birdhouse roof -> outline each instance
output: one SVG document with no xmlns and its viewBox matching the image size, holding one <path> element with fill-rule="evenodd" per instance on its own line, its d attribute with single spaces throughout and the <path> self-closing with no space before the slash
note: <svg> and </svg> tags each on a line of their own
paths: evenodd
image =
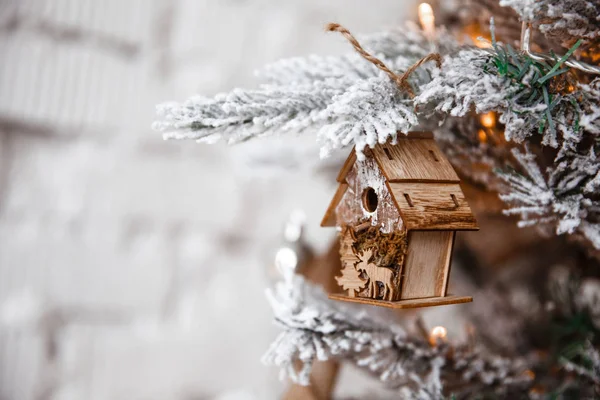
<svg viewBox="0 0 600 400">
<path fill-rule="evenodd" d="M 415 132 L 405 135 L 399 134 L 397 144 L 377 144 L 371 151 L 388 182 L 431 182 L 460 183 L 459 178 L 449 162 L 437 146 L 431 132 Z M 345 182 L 346 176 L 351 169 L 356 159 L 355 153 L 353 150 L 341 170 L 337 179 L 340 183 Z"/>
<path fill-rule="evenodd" d="M 478 226 L 469 206 L 459 185 L 460 180 L 448 160 L 437 146 L 431 133 L 419 132 L 406 135 L 399 134 L 397 144 L 377 144 L 368 155 L 374 157 L 386 180 L 386 184 L 397 206 L 407 230 L 477 230 Z M 356 161 L 355 151 L 352 151 L 343 166 L 337 178 L 340 185 L 330 204 L 321 224 L 323 226 L 335 226 L 336 222 L 335 210 L 347 188 L 346 177 Z"/>
</svg>

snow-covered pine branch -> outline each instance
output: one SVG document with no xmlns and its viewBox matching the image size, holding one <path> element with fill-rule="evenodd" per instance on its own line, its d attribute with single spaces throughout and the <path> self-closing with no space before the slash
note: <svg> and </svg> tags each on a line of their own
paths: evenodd
<svg viewBox="0 0 600 400">
<path fill-rule="evenodd" d="M 577 356 L 580 356 L 583 362 L 579 363 L 565 359 L 561 360 L 564 368 L 568 371 L 573 372 L 582 378 L 586 379 L 589 383 L 597 388 L 600 388 L 600 352 L 594 347 L 590 341 L 587 341 Z"/>
<path fill-rule="evenodd" d="M 539 30 L 551 40 L 556 40 L 566 47 L 572 46 L 578 38 L 582 38 L 588 41 L 594 41 L 600 39 L 600 5 L 599 1 L 579 0 L 500 0 L 500 5 L 511 7 L 519 14 L 524 21 L 531 22 L 535 28 Z"/>
<path fill-rule="evenodd" d="M 600 225 L 597 221 L 600 216 L 600 203 L 594 196 L 597 191 L 597 186 L 600 179 L 600 159 L 592 146 L 587 154 L 568 153 L 556 161 L 544 174 L 538 165 L 535 156 L 529 152 L 523 153 L 513 149 L 514 156 L 521 166 L 526 175 L 515 172 L 500 172 L 499 175 L 509 184 L 510 192 L 500 195 L 502 200 L 514 206 L 504 212 L 508 215 L 517 215 L 521 217 L 520 226 L 538 225 L 542 227 L 553 226 L 557 235 L 566 233 L 580 235 L 591 242 L 595 249 L 600 249 Z"/>
<path fill-rule="evenodd" d="M 474 108 L 479 113 L 508 107 L 507 98 L 515 93 L 517 89 L 512 87 L 509 82 L 495 74 L 489 74 L 484 69 L 490 59 L 490 54 L 483 49 L 469 48 L 444 58 L 441 69 L 433 71 L 433 79 L 422 87 L 420 93 L 415 100 L 417 104 L 432 106 L 436 111 L 459 117 L 463 117 Z"/>
<path fill-rule="evenodd" d="M 494 43 L 494 49 L 486 50 L 474 48 L 462 50 L 455 54 L 446 57 L 440 70 L 433 70 L 433 79 L 422 87 L 420 95 L 414 100 L 418 104 L 425 105 L 437 112 L 457 117 L 463 117 L 473 110 L 479 113 L 494 111 L 500 113 L 499 122 L 505 125 L 505 140 L 521 143 L 536 135 L 541 134 L 543 146 L 560 147 L 562 152 L 573 149 L 582 139 L 584 132 L 577 123 L 582 114 L 576 97 L 584 88 L 577 85 L 575 94 L 569 92 L 563 88 L 571 83 L 567 77 L 560 77 L 569 70 L 537 62 L 507 46 Z"/>
<path fill-rule="evenodd" d="M 596 78 L 589 84 L 583 84 L 579 86 L 582 97 L 582 103 L 580 106 L 582 110 L 579 121 L 579 124 L 584 131 L 595 136 L 600 136 L 600 78 Z"/>
<path fill-rule="evenodd" d="M 412 100 L 407 98 L 405 93 L 400 92 L 397 86 L 385 75 L 359 82 L 348 89 L 344 94 L 336 96 L 334 100 L 320 116 L 320 121 L 331 121 L 319 130 L 319 138 L 322 142 L 321 157 L 327 157 L 332 150 L 339 149 L 352 144 L 356 145 L 356 152 L 359 159 L 363 159 L 363 151 L 366 146 L 373 147 L 378 143 L 384 143 L 390 139 L 395 143 L 398 132 L 406 133 L 419 123 L 416 113 L 413 108 Z"/>
<path fill-rule="evenodd" d="M 182 103 L 165 103 L 157 106 L 157 114 L 163 118 L 152 125 L 154 129 L 165 132 L 164 139 L 190 139 L 208 141 L 224 140 L 228 143 L 236 143 L 255 136 L 259 136 L 273 132 L 298 131 L 317 124 L 319 113 L 325 110 L 335 96 L 343 93 L 352 82 L 346 79 L 331 79 L 302 85 L 280 86 L 265 85 L 256 90 L 236 89 L 229 93 L 220 94 L 211 99 L 197 95 Z"/>
<path fill-rule="evenodd" d="M 274 290 L 268 290 L 268 297 L 275 314 L 275 320 L 284 330 L 270 347 L 263 359 L 266 364 L 278 366 L 283 376 L 288 376 L 294 381 L 307 386 L 313 361 L 335 359 L 350 362 L 366 370 L 391 386 L 412 391 L 413 397 L 421 399 L 438 398 L 443 388 L 442 381 L 450 382 L 459 387 L 461 393 L 526 393 L 531 379 L 523 374 L 525 367 L 521 360 L 507 360 L 494 356 L 482 354 L 466 345 L 452 345 L 440 343 L 433 347 L 423 338 L 410 335 L 401 327 L 376 318 L 365 310 L 332 302 L 321 289 L 313 286 L 297 275 L 286 274 L 285 279 L 277 284 Z"/>
<path fill-rule="evenodd" d="M 296 57 L 277 61 L 258 70 L 256 75 L 270 84 L 279 85 L 299 84 L 335 78 L 348 78 L 354 80 L 368 79 L 378 75 L 380 71 L 371 63 L 366 61 L 356 51 L 339 56 L 327 56 L 311 55 L 307 57 Z M 403 71 L 410 66 L 417 60 L 423 58 L 431 52 L 431 42 L 423 34 L 420 28 L 409 22 L 401 29 L 397 29 L 366 35 L 358 35 L 358 40 L 365 50 L 381 60 L 394 70 Z M 436 51 L 442 54 L 454 53 L 459 47 L 457 41 L 441 26 L 435 41 Z"/>
<path fill-rule="evenodd" d="M 384 73 L 355 53 L 337 57 L 323 57 L 313 56 L 281 61 L 265 68 L 261 74 L 269 83 L 261 86 L 256 90 L 236 89 L 229 93 L 219 94 L 212 99 L 196 96 L 183 103 L 166 103 L 156 107 L 160 119 L 153 124 L 154 129 L 165 132 L 166 139 L 191 139 L 210 142 L 221 140 L 234 143 L 273 133 L 289 133 L 302 131 L 308 128 L 319 129 L 319 137 L 322 142 L 322 155 L 326 156 L 334 149 L 355 144 L 360 158 L 365 145 L 371 146 L 395 137 L 398 131 L 406 133 L 418 123 L 412 101 L 394 85 Z M 404 30 L 372 35 L 366 38 L 366 43 L 392 70 L 402 72 L 415 62 L 421 55 L 426 54 L 430 44 L 420 31 L 410 27 Z M 409 82 L 417 88 L 429 81 L 434 65 L 426 64 L 410 76 Z M 451 51 L 458 45 L 449 35 L 441 35 L 439 45 L 442 50 Z"/>
</svg>

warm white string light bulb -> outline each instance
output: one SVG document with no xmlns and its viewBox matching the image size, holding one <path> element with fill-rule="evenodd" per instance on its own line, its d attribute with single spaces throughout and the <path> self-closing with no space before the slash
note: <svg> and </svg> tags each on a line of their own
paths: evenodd
<svg viewBox="0 0 600 400">
<path fill-rule="evenodd" d="M 446 341 L 447 331 L 446 327 L 440 326 L 435 326 L 430 332 L 429 337 L 429 341 L 432 346 L 435 346 L 438 342 L 442 342 Z"/>
<path fill-rule="evenodd" d="M 421 26 L 426 36 L 431 41 L 435 35 L 435 17 L 432 8 L 430 4 L 423 2 L 418 7 L 418 15 Z"/>
</svg>

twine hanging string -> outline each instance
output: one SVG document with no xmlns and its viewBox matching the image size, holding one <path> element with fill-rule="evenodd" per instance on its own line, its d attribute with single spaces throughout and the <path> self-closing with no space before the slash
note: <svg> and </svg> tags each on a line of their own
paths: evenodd
<svg viewBox="0 0 600 400">
<path fill-rule="evenodd" d="M 378 68 L 383 71 L 395 82 L 399 89 L 408 93 L 412 99 L 415 95 L 414 91 L 408 82 L 409 76 L 419 67 L 424 63 L 430 61 L 435 61 L 438 68 L 441 68 L 441 57 L 439 53 L 432 53 L 422 58 L 406 70 L 403 74 L 399 75 L 394 72 L 390 69 L 379 59 L 369 53 L 363 48 L 352 34 L 344 27 L 336 23 L 329 23 L 326 27 L 326 31 L 339 32 L 349 41 L 357 52 L 365 59 L 373 64 Z"/>
</svg>

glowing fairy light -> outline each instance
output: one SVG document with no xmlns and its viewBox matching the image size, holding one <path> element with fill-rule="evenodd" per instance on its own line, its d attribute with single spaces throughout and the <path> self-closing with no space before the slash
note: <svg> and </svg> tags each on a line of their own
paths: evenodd
<svg viewBox="0 0 600 400">
<path fill-rule="evenodd" d="M 447 334 L 447 330 L 445 327 L 441 326 L 435 326 L 430 332 L 429 337 L 429 341 L 432 346 L 435 346 L 439 341 L 444 342 L 446 339 Z"/>
<path fill-rule="evenodd" d="M 426 3 L 421 3 L 418 7 L 418 17 L 422 28 L 426 35 L 430 40 L 435 34 L 435 19 L 434 15 L 433 10 L 430 4 Z"/>
<path fill-rule="evenodd" d="M 496 120 L 495 116 L 493 112 L 489 112 L 484 114 L 480 116 L 480 121 L 483 126 L 487 128 L 492 128 L 496 125 Z"/>
<path fill-rule="evenodd" d="M 478 138 L 481 144 L 482 143 L 487 143 L 488 138 L 486 132 L 482 129 L 481 128 L 478 132 Z"/>
<path fill-rule="evenodd" d="M 535 374 L 532 370 L 528 369 L 523 372 L 523 375 L 527 377 L 529 380 L 533 381 L 535 378 Z"/>
</svg>

